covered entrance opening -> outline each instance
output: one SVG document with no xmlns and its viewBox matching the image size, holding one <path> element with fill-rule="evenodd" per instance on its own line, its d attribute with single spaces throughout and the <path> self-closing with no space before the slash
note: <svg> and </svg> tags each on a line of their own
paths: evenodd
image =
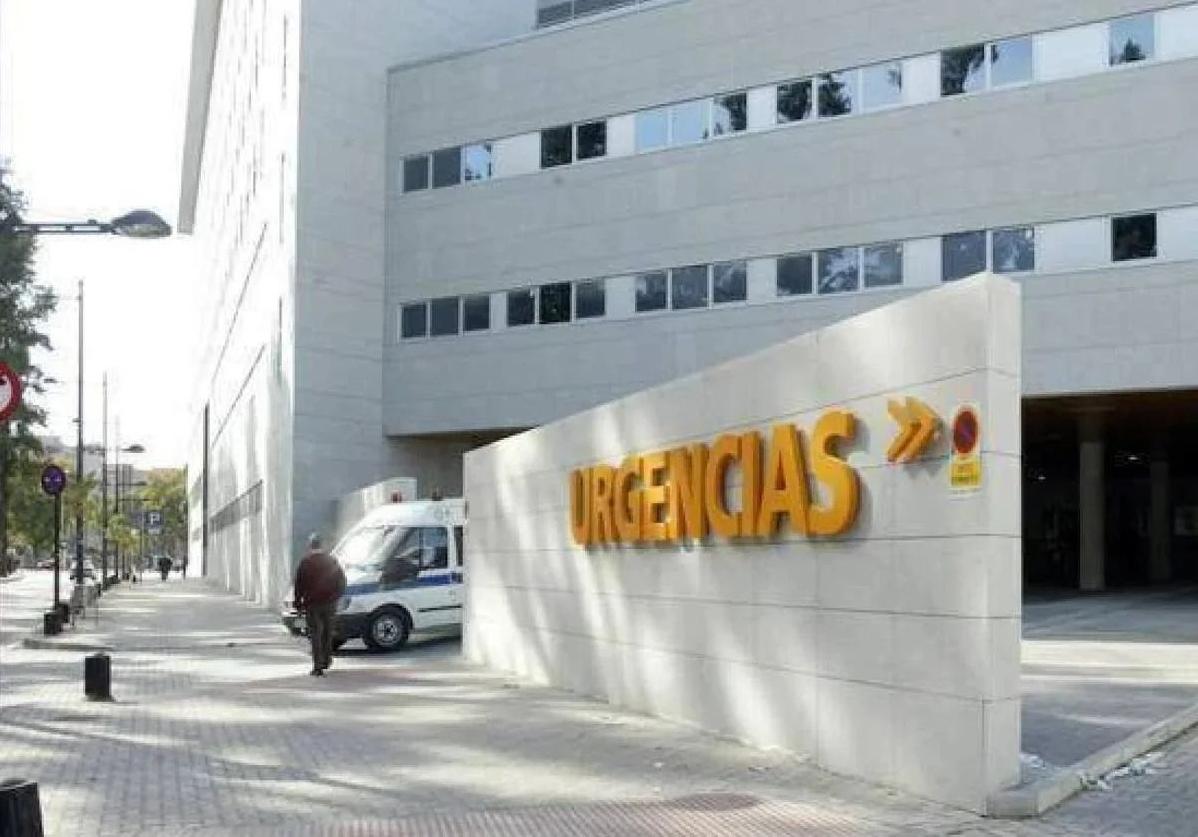
<svg viewBox="0 0 1198 837">
<path fill-rule="evenodd" d="M 1024 400 L 1023 407 L 1023 518 L 1025 587 L 1094 591 L 1198 581 L 1198 410 L 1198 390 Z"/>
</svg>

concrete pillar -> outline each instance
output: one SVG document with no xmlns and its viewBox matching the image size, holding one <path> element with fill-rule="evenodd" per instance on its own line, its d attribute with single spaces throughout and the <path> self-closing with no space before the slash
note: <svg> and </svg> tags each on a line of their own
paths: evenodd
<svg viewBox="0 0 1198 837">
<path fill-rule="evenodd" d="M 1159 442 L 1154 450 L 1150 468 L 1150 514 L 1149 521 L 1150 543 L 1150 580 L 1154 583 L 1167 582 L 1171 577 L 1171 535 L 1170 476 L 1167 450 L 1163 442 Z"/>
<path fill-rule="evenodd" d="M 1094 414 L 1084 414 L 1080 417 L 1079 436 L 1079 507 L 1080 523 L 1079 588 L 1084 591 L 1099 591 L 1105 588 L 1105 479 L 1104 469 L 1105 449 L 1101 416 Z"/>
</svg>

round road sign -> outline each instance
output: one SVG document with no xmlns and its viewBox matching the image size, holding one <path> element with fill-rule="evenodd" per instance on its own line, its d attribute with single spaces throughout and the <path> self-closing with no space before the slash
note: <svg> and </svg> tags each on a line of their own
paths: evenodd
<svg viewBox="0 0 1198 837">
<path fill-rule="evenodd" d="M 977 413 L 974 408 L 967 406 L 961 408 L 954 417 L 952 431 L 953 447 L 956 454 L 960 456 L 967 456 L 973 453 L 978 445 L 980 434 L 980 423 Z"/>
<path fill-rule="evenodd" d="M 8 421 L 20 404 L 22 391 L 22 386 L 19 378 L 13 370 L 6 364 L 0 361 L 0 422 Z"/>
<path fill-rule="evenodd" d="M 67 478 L 63 469 L 56 465 L 51 464 L 44 467 L 41 473 L 41 485 L 44 492 L 48 495 L 52 497 L 60 495 L 64 490 L 66 486 Z"/>
</svg>

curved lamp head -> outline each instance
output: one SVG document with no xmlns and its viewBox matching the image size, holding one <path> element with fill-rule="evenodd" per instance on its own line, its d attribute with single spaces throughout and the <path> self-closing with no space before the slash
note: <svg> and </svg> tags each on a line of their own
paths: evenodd
<svg viewBox="0 0 1198 837">
<path fill-rule="evenodd" d="M 122 451 L 128 453 L 137 454 L 144 453 L 145 449 L 143 445 L 139 444 L 134 444 L 129 446 L 121 449 Z"/>
<path fill-rule="evenodd" d="M 144 210 L 135 210 L 112 220 L 109 225 L 114 234 L 132 238 L 147 239 L 169 237 L 172 233 L 172 229 L 161 217 L 152 211 Z"/>
</svg>

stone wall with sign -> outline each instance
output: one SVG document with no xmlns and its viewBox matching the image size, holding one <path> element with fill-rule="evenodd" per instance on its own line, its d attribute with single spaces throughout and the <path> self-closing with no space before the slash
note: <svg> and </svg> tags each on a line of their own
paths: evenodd
<svg viewBox="0 0 1198 837">
<path fill-rule="evenodd" d="M 473 661 L 750 742 L 810 754 L 821 766 L 980 811 L 991 793 L 1018 780 L 1020 728 L 1020 303 L 1015 283 L 983 275 L 908 298 L 743 358 L 562 420 L 468 454 L 464 473 L 469 516 L 465 650 Z"/>
</svg>

